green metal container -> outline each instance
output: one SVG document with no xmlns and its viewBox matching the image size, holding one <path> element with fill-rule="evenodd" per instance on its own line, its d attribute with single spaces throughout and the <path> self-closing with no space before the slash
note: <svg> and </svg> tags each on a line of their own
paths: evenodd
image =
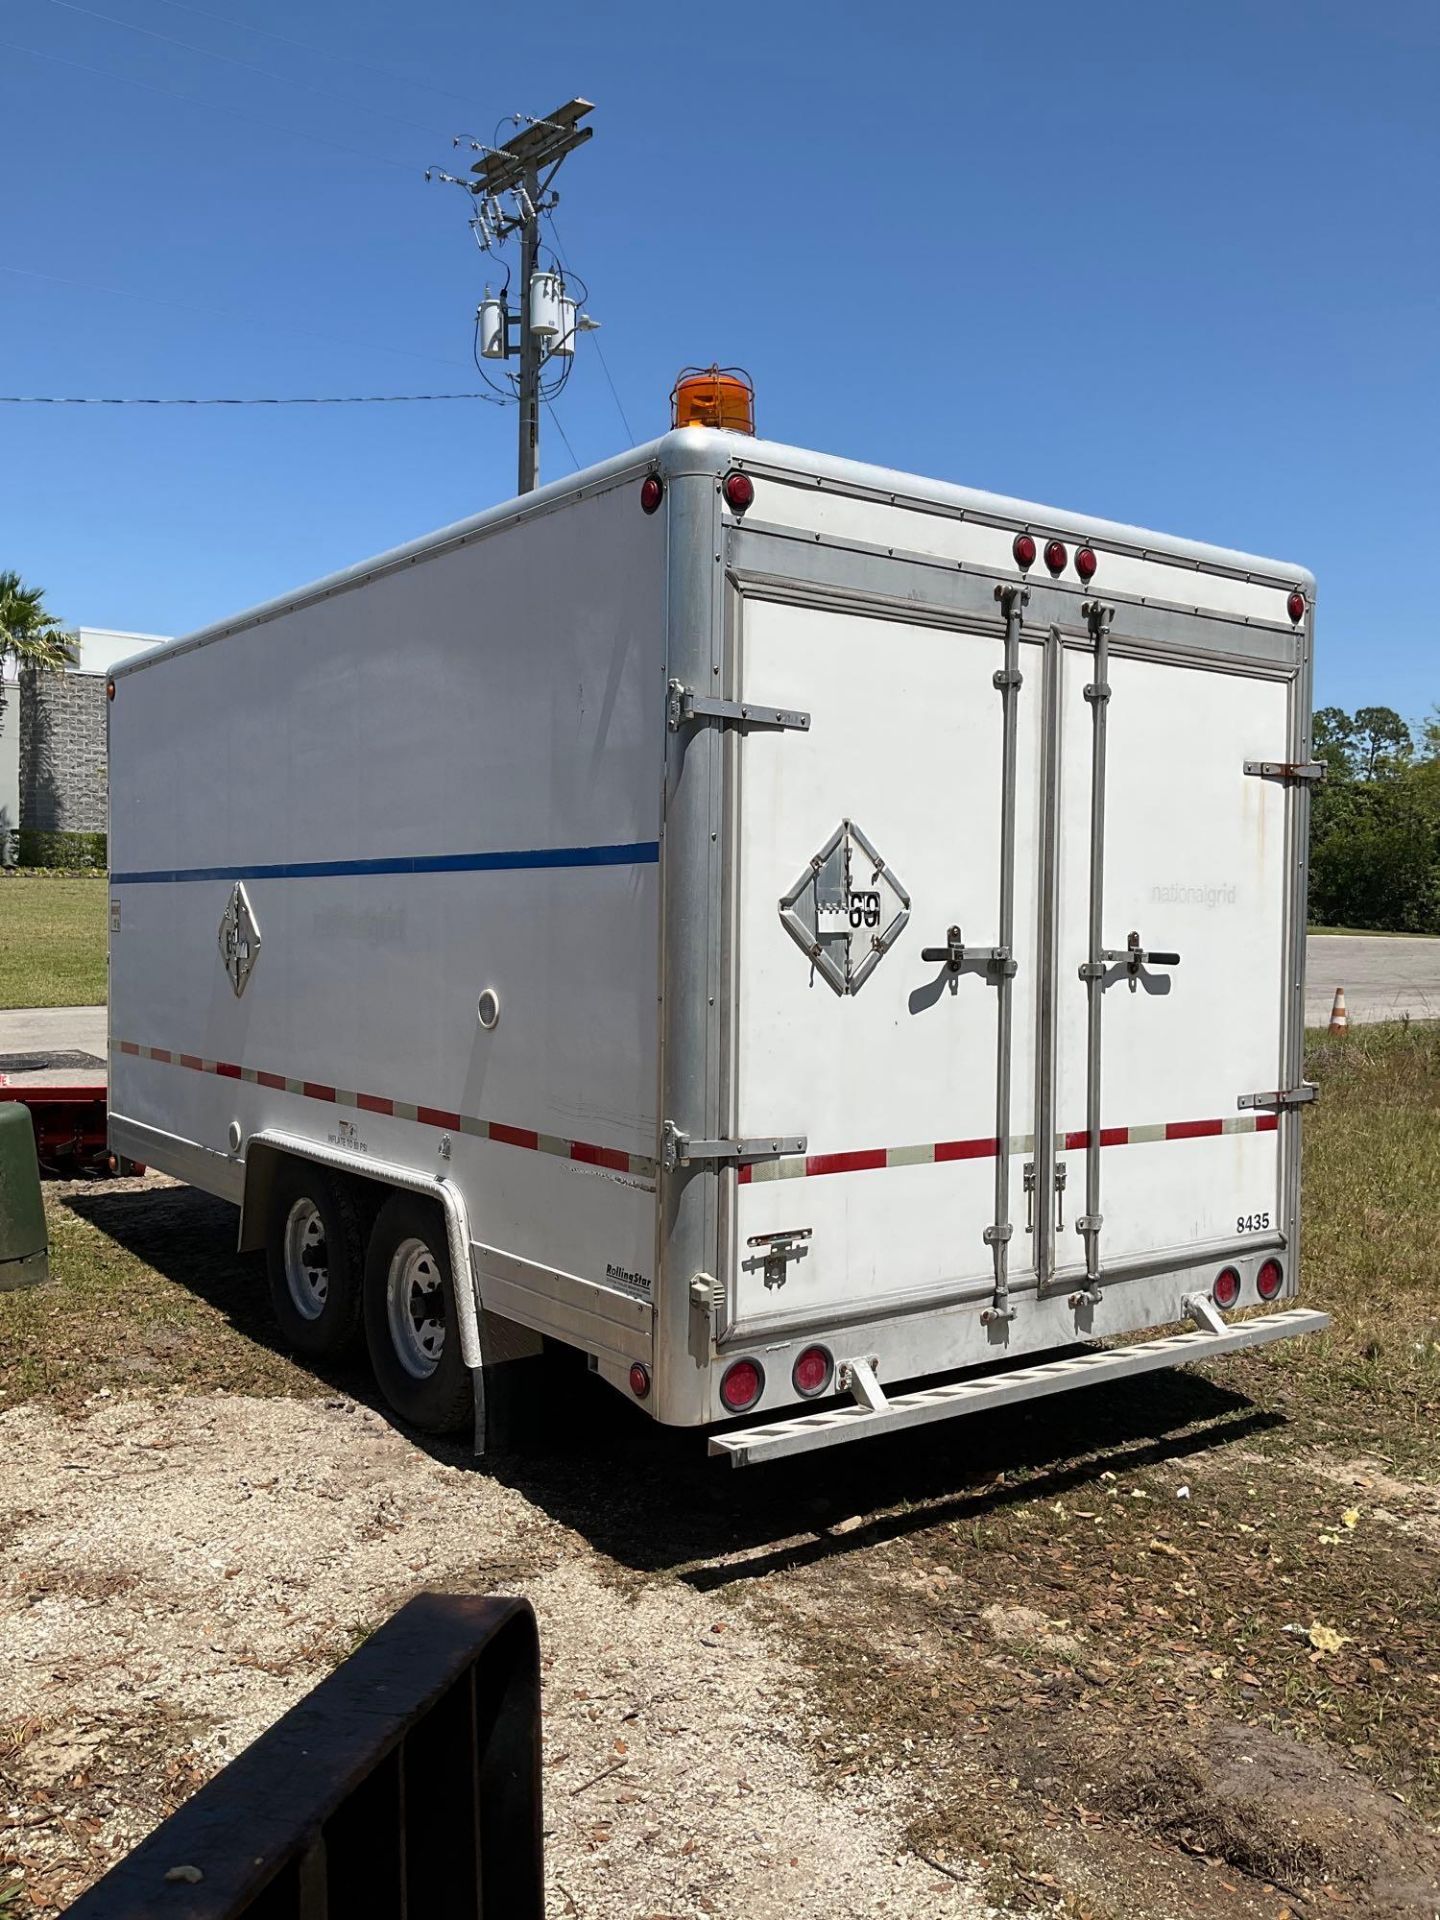
<svg viewBox="0 0 1440 1920">
<path fill-rule="evenodd" d="M 43 1282 L 48 1276 L 48 1240 L 32 1121 L 28 1108 L 21 1101 L 0 1101 L 0 1291 Z"/>
</svg>

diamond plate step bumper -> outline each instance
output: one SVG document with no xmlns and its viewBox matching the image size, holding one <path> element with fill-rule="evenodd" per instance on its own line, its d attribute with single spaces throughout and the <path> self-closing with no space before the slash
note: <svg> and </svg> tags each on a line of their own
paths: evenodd
<svg viewBox="0 0 1440 1920">
<path fill-rule="evenodd" d="M 845 1405 L 710 1437 L 708 1449 L 711 1456 L 728 1456 L 734 1466 L 749 1465 L 1038 1398 L 1094 1382 L 1119 1379 L 1324 1330 L 1330 1323 L 1330 1315 L 1313 1309 L 1293 1308 L 1224 1326 L 1221 1332 L 1202 1330 L 1174 1334 L 1118 1348 L 1093 1348 L 1035 1365 L 923 1389 L 887 1399 L 881 1410 Z"/>
</svg>

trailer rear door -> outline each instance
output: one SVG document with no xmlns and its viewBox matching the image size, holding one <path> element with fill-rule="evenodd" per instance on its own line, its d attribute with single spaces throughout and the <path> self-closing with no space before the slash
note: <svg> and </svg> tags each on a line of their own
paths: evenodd
<svg viewBox="0 0 1440 1920">
<path fill-rule="evenodd" d="M 1007 1226 L 1011 1289 L 1070 1290 L 1085 1271 L 1088 1224 L 1104 1280 L 1280 1239 L 1287 1231 L 1277 1117 L 1237 1102 L 1283 1086 L 1292 795 L 1285 783 L 1246 773 L 1246 762 L 1283 760 L 1290 735 L 1291 681 L 1116 639 L 1104 663 L 1083 630 L 1032 632 L 1020 644 L 1014 770 L 1015 834 L 1011 1085 L 1007 1128 L 998 1117 L 997 972 L 972 954 L 997 943 L 1003 791 L 1003 621 L 960 627 L 746 595 L 733 622 L 739 698 L 812 715 L 808 731 L 747 725 L 730 735 L 733 1019 L 729 1110 L 737 1137 L 806 1136 L 806 1150 L 751 1159 L 736 1179 L 725 1327 L 766 1331 L 992 1293 L 994 1229 Z M 1095 1037 L 1087 1015 L 1094 871 L 1101 951 L 1158 957 L 1104 963 Z M 1101 832 L 1093 833 L 1097 722 L 1106 732 Z M 1099 1141 L 1092 1170 L 1087 1099 L 1093 1060 L 1100 1080 Z M 952 944 L 966 955 L 958 973 L 931 956 Z"/>
<path fill-rule="evenodd" d="M 1089 957 L 1092 854 L 1097 858 L 1102 949 L 1179 955 L 1178 963 L 1108 961 L 1100 983 L 1099 1054 L 1098 1247 L 1101 1270 L 1175 1250 L 1219 1247 L 1275 1236 L 1281 1227 L 1281 1167 L 1275 1114 L 1237 1109 L 1239 1095 L 1281 1087 L 1286 938 L 1289 789 L 1281 782 L 1246 774 L 1245 762 L 1284 759 L 1289 732 L 1288 681 L 1110 650 L 1104 716 L 1097 714 L 1095 653 L 1068 645 L 1060 672 L 1057 908 L 1055 952 L 1055 1144 L 1065 1181 L 1067 1229 L 1055 1237 L 1056 1286 L 1069 1286 L 1084 1267 L 1083 1223 L 1092 1146 L 1087 1133 L 1087 1083 L 1091 1054 L 1082 971 Z M 1106 727 L 1103 834 L 1092 848 L 1092 783 L 1097 721 Z"/>
<path fill-rule="evenodd" d="M 1034 1127 L 1037 891 L 1034 859 L 1016 863 L 1011 1138 L 997 1142 L 997 985 L 985 961 L 956 971 L 920 956 L 959 930 L 967 948 L 995 945 L 999 897 L 1003 746 L 1001 621 L 969 631 L 824 607 L 745 597 L 736 624 L 741 698 L 810 712 L 809 731 L 736 728 L 732 738 L 735 1017 L 732 1109 L 737 1135 L 806 1134 L 806 1152 L 751 1162 L 738 1179 L 728 1323 L 813 1326 L 863 1307 L 869 1313 L 961 1290 L 990 1291 L 997 1151 L 1005 1153 L 1015 1230 L 1009 1246 L 1015 1279 L 1034 1278 L 1032 1239 L 1026 1235 L 1022 1164 Z M 1039 701 L 1017 703 L 1016 844 L 1034 849 L 1040 828 Z"/>
</svg>

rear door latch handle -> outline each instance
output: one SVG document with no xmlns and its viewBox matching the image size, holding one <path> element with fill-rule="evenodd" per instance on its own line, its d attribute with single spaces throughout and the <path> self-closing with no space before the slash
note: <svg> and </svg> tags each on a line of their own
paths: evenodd
<svg viewBox="0 0 1440 1920">
<path fill-rule="evenodd" d="M 947 929 L 946 946 L 922 948 L 921 958 L 925 963 L 943 964 L 952 975 L 958 975 L 967 961 L 984 964 L 989 972 L 1013 975 L 1018 969 L 1009 947 L 1001 946 L 977 947 L 964 944 L 961 926 L 953 925 Z"/>
<path fill-rule="evenodd" d="M 1181 957 L 1178 952 L 1142 949 L 1139 931 L 1130 931 L 1126 947 L 1120 950 L 1101 950 L 1097 960 L 1081 966 L 1078 973 L 1082 980 L 1102 978 L 1110 966 L 1120 965 L 1125 968 L 1132 993 L 1136 990 L 1141 969 L 1148 966 L 1169 968 L 1179 965 Z"/>
</svg>

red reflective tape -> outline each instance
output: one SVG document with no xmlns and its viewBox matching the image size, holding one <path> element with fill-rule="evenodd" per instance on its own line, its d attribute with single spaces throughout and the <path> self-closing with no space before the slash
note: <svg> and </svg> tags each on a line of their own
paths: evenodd
<svg viewBox="0 0 1440 1920">
<path fill-rule="evenodd" d="M 1211 1120 L 1176 1122 L 1166 1124 L 1165 1133 L 1166 1140 L 1178 1140 L 1222 1135 L 1223 1131 L 1223 1122 L 1217 1119 Z"/>
<path fill-rule="evenodd" d="M 392 1099 L 363 1093 L 356 1093 L 357 1106 L 361 1109 L 384 1115 L 393 1116 L 394 1106 Z"/>
<path fill-rule="evenodd" d="M 1071 1151 L 1082 1151 L 1088 1148 L 1089 1139 L 1088 1130 L 1069 1131 L 1064 1134 L 1064 1150 Z"/>
<path fill-rule="evenodd" d="M 1279 1113 L 1270 1113 L 1257 1116 L 1254 1131 L 1259 1132 L 1268 1132 L 1277 1130 L 1279 1123 Z"/>
<path fill-rule="evenodd" d="M 1126 1127 L 1101 1128 L 1100 1133 L 1100 1148 L 1130 1144 L 1130 1129 Z M 1065 1133 L 1064 1142 L 1065 1150 L 1080 1151 L 1088 1150 L 1089 1140 L 1088 1130 L 1082 1130 Z"/>
<path fill-rule="evenodd" d="M 197 1056 L 182 1053 L 179 1057 L 181 1066 L 187 1068 L 203 1072 L 205 1062 Z"/>
<path fill-rule="evenodd" d="M 514 1127 L 506 1124 L 491 1122 L 488 1128 L 490 1140 L 534 1151 L 538 1150 L 539 1144 L 538 1133 L 533 1130 Z"/>
<path fill-rule="evenodd" d="M 998 1151 L 998 1139 L 991 1137 L 935 1143 L 934 1156 L 936 1162 L 995 1157 Z"/>
<path fill-rule="evenodd" d="M 600 1166 L 623 1172 L 629 1172 L 629 1154 L 579 1141 L 571 1141 L 569 1145 L 571 1158 L 581 1163 Z"/>
<path fill-rule="evenodd" d="M 809 1156 L 805 1160 L 806 1176 L 814 1176 L 884 1168 L 887 1164 L 887 1149 L 880 1148 Z"/>
<path fill-rule="evenodd" d="M 744 1163 L 738 1168 L 738 1184 L 751 1184 L 752 1170 L 750 1164 Z"/>
<path fill-rule="evenodd" d="M 138 1056 L 140 1052 L 140 1048 L 137 1044 L 126 1041 L 120 1042 L 120 1051 L 125 1054 Z"/>
<path fill-rule="evenodd" d="M 172 1063 L 173 1056 L 169 1050 L 155 1047 L 150 1047 L 147 1051 L 150 1058 L 158 1062 L 168 1064 Z M 122 1050 L 143 1051 L 137 1047 L 126 1049 L 122 1042 Z"/>
<path fill-rule="evenodd" d="M 458 1113 L 425 1106 L 417 1106 L 417 1119 L 420 1123 L 453 1131 L 460 1130 L 461 1118 Z"/>
<path fill-rule="evenodd" d="M 306 1096 L 319 1100 L 334 1102 L 336 1090 L 333 1086 L 303 1081 L 302 1090 Z"/>
<path fill-rule="evenodd" d="M 238 1080 L 241 1076 L 241 1069 L 239 1065 L 226 1062 L 216 1062 L 215 1071 L 219 1076 Z"/>
<path fill-rule="evenodd" d="M 282 1091 L 286 1089 L 286 1077 L 267 1071 L 257 1071 L 257 1083 L 268 1088 Z"/>
</svg>

